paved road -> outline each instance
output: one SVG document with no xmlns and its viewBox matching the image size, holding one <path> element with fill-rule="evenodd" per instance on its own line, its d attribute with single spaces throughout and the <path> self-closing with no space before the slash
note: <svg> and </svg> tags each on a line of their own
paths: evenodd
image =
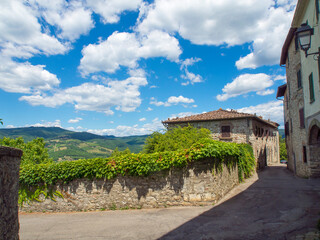
<svg viewBox="0 0 320 240">
<path fill-rule="evenodd" d="M 181 207 L 161 209 L 151 209 L 78 213 L 54 213 L 20 214 L 20 239 L 24 240 L 51 239 L 160 239 L 200 239 L 204 240 L 237 239 L 255 239 L 259 240 L 270 239 L 274 240 L 281 239 L 304 239 L 305 234 L 316 230 L 316 225 L 320 217 L 320 179 L 303 179 L 295 177 L 283 166 L 273 166 L 268 168 L 231 191 L 217 206 L 195 207 Z M 309 239 L 313 239 L 309 233 Z"/>
</svg>

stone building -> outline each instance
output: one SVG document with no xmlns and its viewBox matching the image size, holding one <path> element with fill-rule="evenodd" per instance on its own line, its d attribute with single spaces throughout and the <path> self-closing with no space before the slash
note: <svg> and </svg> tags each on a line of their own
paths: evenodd
<svg viewBox="0 0 320 240">
<path fill-rule="evenodd" d="M 197 128 L 206 128 L 211 131 L 213 139 L 221 141 L 241 143 L 247 143 L 252 146 L 257 163 L 257 168 L 260 169 L 267 165 L 274 163 L 279 163 L 279 143 L 278 124 L 269 120 L 265 120 L 261 117 L 252 114 L 242 113 L 233 110 L 229 111 L 221 109 L 201 114 L 178 118 L 169 119 L 162 122 L 167 129 L 179 126 L 183 127 L 190 125 Z"/>
<path fill-rule="evenodd" d="M 286 73 L 287 83 L 278 88 L 277 95 L 278 99 L 283 97 L 285 130 L 289 169 L 299 176 L 304 177 L 320 177 L 320 85 L 319 70 L 320 66 L 319 59 L 319 53 L 313 54 L 320 51 L 319 22 L 319 0 L 299 0 L 297 4 L 295 12 L 290 29 L 282 49 L 280 64 L 286 67 Z M 302 24 L 309 26 L 312 32 L 310 48 L 308 54 L 302 51 L 296 33 L 300 31 Z"/>
</svg>

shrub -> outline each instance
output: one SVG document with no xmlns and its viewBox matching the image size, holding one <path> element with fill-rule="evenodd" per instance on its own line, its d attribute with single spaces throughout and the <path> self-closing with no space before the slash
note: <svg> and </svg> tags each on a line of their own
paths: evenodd
<svg viewBox="0 0 320 240">
<path fill-rule="evenodd" d="M 21 165 L 30 164 L 52 163 L 54 161 L 50 158 L 49 157 L 48 150 L 45 146 L 45 142 L 43 138 L 37 138 L 25 143 L 23 138 L 21 137 L 14 139 L 6 137 L 2 138 L 4 139 L 0 139 L 0 145 L 17 148 L 21 149 L 23 151 L 23 155 L 21 159 Z"/>
<path fill-rule="evenodd" d="M 190 126 L 181 128 L 180 126 L 167 131 L 164 133 L 159 132 L 155 132 L 147 138 L 144 146 L 143 153 L 149 153 L 169 151 L 176 151 L 176 150 L 189 148 L 201 139 L 210 139 L 210 130 L 203 128 L 200 129 Z"/>
</svg>

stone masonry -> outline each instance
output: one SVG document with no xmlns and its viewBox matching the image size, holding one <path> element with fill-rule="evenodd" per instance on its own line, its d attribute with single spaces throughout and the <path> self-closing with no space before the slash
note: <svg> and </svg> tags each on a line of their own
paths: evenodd
<svg viewBox="0 0 320 240">
<path fill-rule="evenodd" d="M 19 169 L 22 152 L 21 150 L 0 146 L 0 239 L 8 239 L 12 240 L 19 239 L 19 230 L 18 207 L 18 202 L 19 180 Z"/>
<path fill-rule="evenodd" d="M 203 160 L 195 162 L 184 168 L 179 168 L 153 174 L 147 177 L 142 177 L 120 176 L 114 179 L 109 180 L 97 179 L 92 180 L 84 179 L 75 180 L 67 184 L 60 184 L 54 187 L 64 195 L 64 199 L 57 197 L 55 202 L 47 198 L 42 202 L 33 202 L 22 207 L 20 211 L 47 212 L 80 211 L 91 210 L 139 208 L 153 208 L 171 206 L 178 206 L 201 205 L 211 204 L 216 202 L 238 184 L 238 172 L 236 164 L 229 169 L 224 166 L 222 172 L 215 172 L 214 159 L 203 159 Z"/>
<path fill-rule="evenodd" d="M 196 128 L 206 128 L 210 130 L 212 138 L 220 141 L 240 143 L 246 143 L 252 146 L 257 165 L 257 169 L 261 169 L 268 165 L 279 163 L 279 135 L 277 125 L 270 121 L 265 120 L 260 117 L 251 114 L 239 113 L 233 110 L 227 111 L 219 108 L 219 110 L 197 115 L 195 115 L 183 118 L 170 119 L 163 122 L 168 129 L 171 129 L 179 126 L 184 127 L 190 125 Z M 230 136 L 227 137 L 223 136 L 222 129 L 223 126 L 230 126 Z"/>
</svg>

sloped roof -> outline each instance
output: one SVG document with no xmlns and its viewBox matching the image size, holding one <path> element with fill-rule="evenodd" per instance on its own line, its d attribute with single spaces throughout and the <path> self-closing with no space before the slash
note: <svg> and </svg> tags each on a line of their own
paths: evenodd
<svg viewBox="0 0 320 240">
<path fill-rule="evenodd" d="M 276 123 L 268 120 L 265 120 L 261 117 L 259 117 L 253 114 L 244 113 L 238 112 L 235 110 L 229 110 L 231 111 L 225 110 L 221 108 L 217 110 L 204 113 L 180 118 L 174 118 L 163 121 L 161 122 L 164 124 L 178 123 L 195 122 L 209 121 L 218 120 L 227 120 L 249 118 L 253 118 L 261 122 L 263 122 L 274 127 L 278 127 L 280 125 Z"/>
</svg>

